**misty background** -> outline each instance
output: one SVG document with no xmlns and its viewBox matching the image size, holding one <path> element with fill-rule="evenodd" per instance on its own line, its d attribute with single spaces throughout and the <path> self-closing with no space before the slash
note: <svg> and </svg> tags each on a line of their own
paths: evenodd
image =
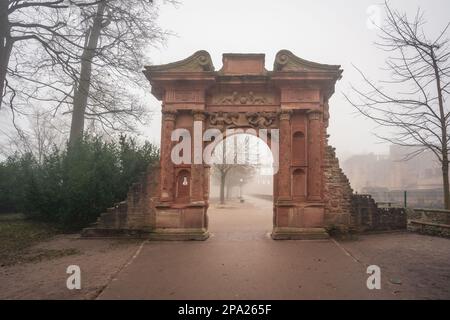
<svg viewBox="0 0 450 320">
<path fill-rule="evenodd" d="M 200 49 L 210 52 L 216 71 L 222 67 L 222 53 L 265 53 L 266 69 L 271 70 L 276 53 L 282 49 L 288 49 L 301 58 L 320 63 L 341 65 L 344 71 L 342 79 L 337 83 L 335 93 L 330 102 L 329 143 L 335 147 L 342 166 L 354 189 L 359 192 L 367 191 L 367 187 L 385 187 L 390 189 L 417 188 L 425 185 L 434 187 L 435 164 L 431 157 L 408 164 L 398 164 L 402 151 L 393 152 L 389 144 L 380 142 L 373 134 L 378 129 L 373 122 L 363 117 L 345 100 L 343 93 L 349 92 L 351 84 L 358 86 L 361 82 L 361 77 L 353 65 L 358 67 L 373 80 L 388 79 L 389 73 L 383 69 L 386 53 L 376 48 L 374 42 L 377 38 L 376 28 L 371 27 L 371 18 L 382 25 L 383 15 L 382 3 L 364 0 L 352 1 L 265 1 L 257 0 L 239 1 L 235 0 L 217 1 L 187 0 L 175 5 L 159 2 L 160 7 L 158 25 L 171 33 L 164 45 L 148 48 L 146 64 L 165 64 L 183 59 Z M 449 0 L 420 1 L 416 0 L 392 0 L 390 5 L 413 16 L 419 6 L 424 11 L 427 22 L 425 29 L 430 37 L 437 35 L 448 22 L 450 7 Z M 150 124 L 141 128 L 140 138 L 160 145 L 161 105 L 150 93 L 145 98 L 152 117 Z M 408 175 L 411 166 L 421 172 L 414 181 L 399 176 L 396 182 L 380 179 L 380 175 L 373 170 L 374 166 L 382 168 L 380 172 L 399 172 L 399 166 L 405 166 L 404 175 Z M 0 113 L 0 125 L 4 133 L 12 130 L 11 115 L 7 108 L 1 108 Z M 441 182 L 437 174 L 437 185 Z M 144 90 L 149 93 L 150 87 Z"/>
</svg>

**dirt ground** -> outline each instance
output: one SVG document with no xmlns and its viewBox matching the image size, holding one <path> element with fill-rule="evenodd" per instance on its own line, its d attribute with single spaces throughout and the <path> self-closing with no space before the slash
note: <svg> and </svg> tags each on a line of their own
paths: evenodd
<svg viewBox="0 0 450 320">
<path fill-rule="evenodd" d="M 59 235 L 52 239 L 36 245 L 31 249 L 57 250 L 70 249 L 75 250 L 76 254 L 53 259 L 27 263 L 20 263 L 10 266 L 0 267 L 0 299 L 95 299 L 116 274 L 121 270 L 137 251 L 142 241 L 132 240 L 89 240 L 81 239 L 76 235 Z M 69 265 L 78 265 L 81 270 L 81 290 L 67 290 L 66 281 L 69 276 L 66 272 Z"/>
<path fill-rule="evenodd" d="M 404 232 L 406 233 L 376 234 L 360 236 L 357 241 L 339 242 L 341 246 L 357 260 L 365 265 L 377 264 L 382 271 L 382 280 L 386 286 L 390 287 L 393 294 L 399 298 L 412 299 L 450 299 L 450 239 L 441 238 Z"/>
<path fill-rule="evenodd" d="M 40 243 L 35 247 L 51 250 L 73 249 L 76 254 L 40 261 L 0 267 L 0 299 L 222 299 L 450 299 L 450 240 L 428 236 L 406 233 L 379 234 L 359 236 L 357 240 L 347 241 L 324 240 L 320 241 L 272 241 L 269 236 L 272 225 L 272 205 L 269 201 L 248 197 L 245 204 L 236 203 L 223 207 L 212 206 L 209 211 L 211 238 L 202 242 L 154 242 L 80 239 L 76 236 L 64 235 Z M 81 269 L 82 290 L 71 290 L 66 289 L 66 268 L 70 265 L 79 265 Z M 381 268 L 382 290 L 368 290 L 366 286 L 367 275 L 366 268 L 373 263 Z"/>
</svg>

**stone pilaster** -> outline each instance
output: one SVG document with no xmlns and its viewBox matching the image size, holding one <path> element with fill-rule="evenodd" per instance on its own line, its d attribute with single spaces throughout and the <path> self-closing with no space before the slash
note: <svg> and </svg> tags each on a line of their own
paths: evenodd
<svg viewBox="0 0 450 320">
<path fill-rule="evenodd" d="M 290 122 L 292 111 L 290 110 L 282 110 L 279 115 L 279 169 L 277 177 L 277 181 L 278 185 L 277 189 L 278 199 L 276 200 L 291 200 L 291 174 L 290 170 L 291 164 L 291 126 Z"/>
<path fill-rule="evenodd" d="M 161 139 L 161 181 L 160 179 L 161 187 L 161 195 L 160 200 L 164 202 L 173 201 L 174 197 L 174 165 L 171 158 L 172 143 L 171 139 L 171 135 L 175 127 L 176 116 L 176 112 L 172 111 L 163 111 Z"/>
<path fill-rule="evenodd" d="M 192 202 L 204 201 L 204 182 L 205 176 L 203 160 L 203 135 L 205 124 L 205 119 L 206 117 L 203 111 L 195 110 L 193 112 L 194 130 L 193 135 L 193 144 L 194 148 L 193 153 L 193 162 L 191 166 L 191 175 L 192 179 L 191 188 L 191 198 Z"/>
</svg>

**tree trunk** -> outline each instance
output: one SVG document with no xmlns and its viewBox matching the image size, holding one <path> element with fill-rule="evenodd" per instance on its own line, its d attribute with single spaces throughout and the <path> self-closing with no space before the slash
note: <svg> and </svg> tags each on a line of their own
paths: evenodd
<svg viewBox="0 0 450 320">
<path fill-rule="evenodd" d="M 82 54 L 81 59 L 80 77 L 78 83 L 75 84 L 72 119 L 69 142 L 72 144 L 78 139 L 82 138 L 84 130 L 85 113 L 87 105 L 91 79 L 92 71 L 92 63 L 95 56 L 101 32 L 103 26 L 105 7 L 106 9 L 106 1 L 102 1 L 98 5 L 96 14 L 92 26 L 87 34 L 86 45 Z"/>
<path fill-rule="evenodd" d="M 441 76 L 439 67 L 436 60 L 435 53 L 433 48 L 431 48 L 431 55 L 436 82 L 436 86 L 438 101 L 439 110 L 441 125 L 441 140 L 442 162 L 443 189 L 444 195 L 444 206 L 446 210 L 450 210 L 450 201 L 449 197 L 450 195 L 448 170 L 449 166 L 448 159 L 448 149 L 447 126 L 447 117 L 445 113 L 444 106 L 444 102 L 442 94 L 441 80 Z"/>
<path fill-rule="evenodd" d="M 1 107 L 2 102 L 6 84 L 7 69 L 9 64 L 13 43 L 10 32 L 9 22 L 8 15 L 8 1 L 0 1 L 0 86 L 1 90 L 0 107 Z"/>
<path fill-rule="evenodd" d="M 225 204 L 225 189 L 226 175 L 227 174 L 222 172 L 220 178 L 220 204 Z"/>
<path fill-rule="evenodd" d="M 444 199 L 444 203 L 445 209 L 450 210 L 450 202 L 449 195 L 450 197 L 449 179 L 449 175 L 448 169 L 449 171 L 449 166 L 447 157 L 444 157 L 447 159 L 443 159 L 442 168 L 443 185 Z"/>
</svg>

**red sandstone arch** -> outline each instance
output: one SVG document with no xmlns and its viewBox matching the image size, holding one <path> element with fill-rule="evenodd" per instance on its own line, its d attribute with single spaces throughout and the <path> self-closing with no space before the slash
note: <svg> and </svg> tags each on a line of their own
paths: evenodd
<svg viewBox="0 0 450 320">
<path fill-rule="evenodd" d="M 152 86 L 152 94 L 162 102 L 161 169 L 157 188 L 152 199 L 152 217 L 150 226 L 155 234 L 168 239 L 204 239 L 208 237 L 207 213 L 209 192 L 208 187 L 208 166 L 204 164 L 192 164 L 188 168 L 172 164 L 170 155 L 173 144 L 170 138 L 172 131 L 177 128 L 186 128 L 192 133 L 195 121 L 201 122 L 203 130 L 213 127 L 223 131 L 228 128 L 280 129 L 279 154 L 279 170 L 274 179 L 274 225 L 272 235 L 273 239 L 327 238 L 325 228 L 326 198 L 324 188 L 324 158 L 326 147 L 326 126 L 328 119 L 328 101 L 334 90 L 335 82 L 342 76 L 340 66 L 319 64 L 301 59 L 285 49 L 277 53 L 272 71 L 265 70 L 264 54 L 223 54 L 223 67 L 216 72 L 207 51 L 199 51 L 184 60 L 164 65 L 146 67 L 145 74 Z M 180 180 L 189 177 L 190 188 L 180 188 Z"/>
</svg>

